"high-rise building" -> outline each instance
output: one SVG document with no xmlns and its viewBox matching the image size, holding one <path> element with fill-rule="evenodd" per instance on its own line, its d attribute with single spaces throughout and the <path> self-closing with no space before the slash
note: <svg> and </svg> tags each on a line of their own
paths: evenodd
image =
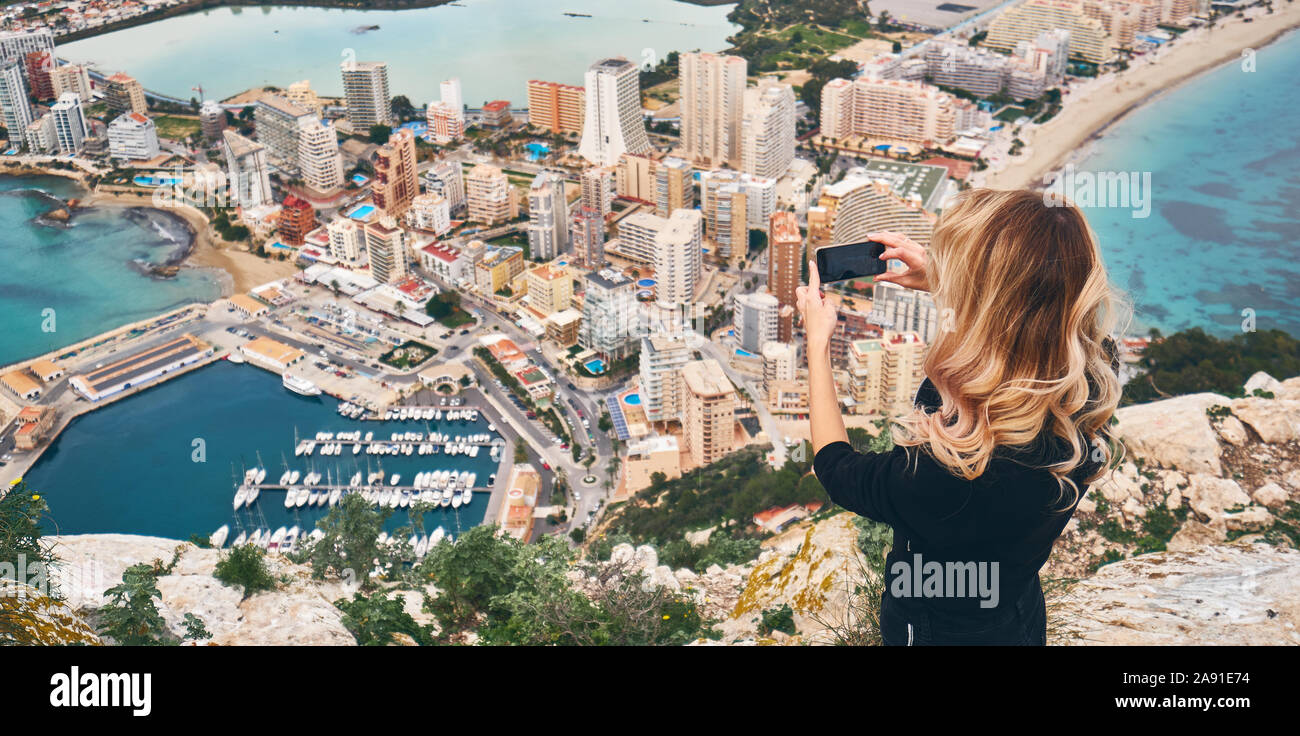
<svg viewBox="0 0 1300 736">
<path fill-rule="evenodd" d="M 528 88 L 529 124 L 550 132 L 560 134 L 581 134 L 585 112 L 585 91 L 583 87 L 538 80 L 529 80 Z"/>
<path fill-rule="evenodd" d="M 142 85 L 134 78 L 124 73 L 119 72 L 108 77 L 104 84 L 104 102 L 110 111 L 119 112 L 136 112 L 142 114 L 148 114 L 147 104 Z"/>
<path fill-rule="evenodd" d="M 623 153 L 645 153 L 651 150 L 641 111 L 638 68 L 624 57 L 602 59 L 592 65 L 585 75 L 586 100 L 583 130 L 579 152 L 588 162 L 609 167 L 616 164 Z"/>
<path fill-rule="evenodd" d="M 905 288 L 889 282 L 876 282 L 873 287 L 872 310 L 869 317 L 873 322 L 890 331 L 916 333 L 925 344 L 931 344 L 937 336 L 940 326 L 939 311 L 930 293 Z"/>
<path fill-rule="evenodd" d="M 572 209 L 573 213 L 569 220 L 569 241 L 573 248 L 573 253 L 584 268 L 599 268 L 605 264 L 605 219 L 596 211 L 581 205 Z"/>
<path fill-rule="evenodd" d="M 214 141 L 221 137 L 221 132 L 227 125 L 226 111 L 216 100 L 207 100 L 202 103 L 199 114 L 201 131 L 205 140 Z"/>
<path fill-rule="evenodd" d="M 268 148 L 245 137 L 230 129 L 225 129 L 222 134 L 222 151 L 226 162 L 227 178 L 233 192 L 238 206 L 246 208 L 258 207 L 272 202 L 272 191 L 269 176 Z"/>
<path fill-rule="evenodd" d="M 564 267 L 553 267 L 548 264 L 542 264 L 529 269 L 526 273 L 527 293 L 526 297 L 528 305 L 536 314 L 543 317 L 569 309 L 573 294 L 573 279 Z"/>
<path fill-rule="evenodd" d="M 656 161 L 652 167 L 654 179 L 654 201 L 656 214 L 665 218 L 678 209 L 692 209 L 695 203 L 693 169 L 689 163 L 683 159 L 675 157 L 667 157 L 660 161 Z"/>
<path fill-rule="evenodd" d="M 673 212 L 654 238 L 654 262 L 658 303 L 665 306 L 688 305 L 694 303 L 694 295 L 702 273 L 702 219 L 699 211 L 682 209 Z"/>
<path fill-rule="evenodd" d="M 30 122 L 27 127 L 23 139 L 31 152 L 43 154 L 51 153 L 57 150 L 57 142 L 52 115 L 47 114 Z"/>
<path fill-rule="evenodd" d="M 0 64 L 14 60 L 21 62 L 32 52 L 41 51 L 54 52 L 55 44 L 52 28 L 46 27 L 40 28 L 11 31 L 0 31 Z"/>
<path fill-rule="evenodd" d="M 0 63 L 0 111 L 3 115 L 4 128 L 10 132 L 10 137 L 17 142 L 33 120 L 33 112 L 29 101 L 21 62 L 16 58 Z"/>
<path fill-rule="evenodd" d="M 447 159 L 437 160 L 425 173 L 423 179 L 425 188 L 427 192 L 440 194 L 447 202 L 449 211 L 453 216 L 464 210 L 466 206 L 466 196 L 463 170 L 460 162 Z"/>
<path fill-rule="evenodd" d="M 639 210 L 619 220 L 618 225 L 617 251 L 620 256 L 639 263 L 653 266 L 655 261 L 656 239 L 658 235 L 667 225 L 667 218 L 658 216 L 645 210 Z M 612 249 L 615 244 L 611 240 L 609 245 Z"/>
<path fill-rule="evenodd" d="M 785 175 L 794 159 L 796 139 L 796 100 L 791 86 L 765 78 L 758 87 L 745 92 L 744 115 L 741 124 L 741 170 L 750 175 L 778 180 Z"/>
<path fill-rule="evenodd" d="M 848 353 L 849 394 L 854 403 L 854 413 L 900 415 L 910 410 L 916 393 L 925 377 L 923 367 L 926 344 L 914 333 L 888 333 L 881 338 L 858 340 L 851 343 Z"/>
<path fill-rule="evenodd" d="M 60 154 L 74 154 L 80 151 L 83 140 L 89 132 L 81 100 L 76 93 L 68 92 L 63 94 L 51 108 L 50 112 L 55 126 L 56 142 Z"/>
<path fill-rule="evenodd" d="M 873 232 L 899 232 L 924 245 L 928 245 L 936 217 L 922 209 L 919 198 L 904 200 L 895 195 L 887 182 L 875 179 L 865 174 L 851 174 L 839 182 L 824 187 L 817 205 L 808 209 L 808 235 L 810 247 L 853 242 L 865 239 L 866 235 Z"/>
<path fill-rule="evenodd" d="M 481 256 L 474 263 L 474 272 L 475 286 L 482 295 L 489 296 L 498 292 L 511 283 L 525 268 L 522 248 L 510 246 L 484 248 Z"/>
<path fill-rule="evenodd" d="M 400 228 L 393 217 L 384 216 L 365 225 L 365 239 L 372 277 L 381 283 L 393 284 L 403 280 L 408 276 L 409 271 L 406 254 L 405 231 Z"/>
<path fill-rule="evenodd" d="M 1010 6 L 991 21 L 983 45 L 1008 52 L 1014 51 L 1018 43 L 1034 41 L 1041 33 L 1055 29 L 1064 29 L 1070 33 L 1069 48 L 1070 56 L 1098 65 L 1111 60 L 1115 54 L 1115 41 L 1099 17 L 1091 17 L 1081 0 L 1026 0 L 1021 3 Z"/>
<path fill-rule="evenodd" d="M 603 218 L 609 215 L 612 209 L 613 189 L 613 171 L 608 167 L 590 167 L 582 171 L 581 178 L 581 206 L 593 211 Z"/>
<path fill-rule="evenodd" d="M 747 82 L 747 61 L 742 57 L 699 52 L 680 53 L 679 66 L 681 125 L 681 144 L 684 156 L 706 166 L 739 168 L 741 163 L 741 125 L 744 108 L 744 95 Z"/>
<path fill-rule="evenodd" d="M 734 171 L 724 169 L 704 172 L 701 176 L 701 208 L 704 218 L 705 235 L 714 246 L 720 258 L 729 259 L 734 255 L 740 255 L 746 253 L 748 236 L 747 219 L 748 208 L 747 197 L 747 188 L 740 183 L 740 174 Z"/>
<path fill-rule="evenodd" d="M 753 354 L 758 354 L 765 343 L 778 339 L 778 318 L 781 305 L 775 296 L 766 292 L 736 294 L 733 300 L 733 325 L 737 339 L 742 349 Z"/>
<path fill-rule="evenodd" d="M 451 78 L 439 83 L 440 100 L 457 113 L 461 118 L 461 125 L 463 129 L 463 117 L 464 105 L 461 82 L 458 78 Z"/>
<path fill-rule="evenodd" d="M 650 204 L 654 204 L 654 189 L 656 161 L 650 154 L 625 154 L 620 156 L 615 167 L 615 191 L 618 198 Z"/>
<path fill-rule="evenodd" d="M 583 298 L 582 319 L 579 335 L 579 346 L 599 353 L 604 359 L 612 361 L 625 358 L 637 349 L 638 319 L 635 282 L 620 272 L 610 268 L 585 274 L 583 279 L 585 291 Z"/>
<path fill-rule="evenodd" d="M 374 153 L 374 177 L 372 185 L 372 200 L 377 208 L 385 215 L 396 218 L 404 215 L 415 195 L 419 194 L 415 136 L 409 129 L 400 129 L 392 134 L 387 142 Z"/>
<path fill-rule="evenodd" d="M 931 85 L 910 81 L 859 77 L 851 82 L 840 79 L 831 80 L 824 86 L 821 111 L 822 137 L 830 139 L 841 139 L 852 136 L 917 144 L 942 143 L 952 139 L 955 132 L 955 102 L 952 96 Z"/>
<path fill-rule="evenodd" d="M 118 159 L 147 161 L 159 155 L 161 151 L 153 120 L 146 116 L 138 113 L 124 113 L 111 121 L 107 129 L 110 158 Z"/>
<path fill-rule="evenodd" d="M 363 226 L 355 220 L 345 217 L 339 217 L 329 223 L 326 228 L 329 239 L 329 248 L 331 256 L 341 261 L 350 262 L 355 262 L 360 259 L 362 251 L 366 244 L 366 238 Z"/>
<path fill-rule="evenodd" d="M 313 115 L 310 111 L 278 95 L 268 94 L 258 99 L 254 107 L 254 116 L 257 140 L 266 148 L 271 164 L 292 175 L 298 173 L 299 137 L 303 122 Z"/>
<path fill-rule="evenodd" d="M 495 100 L 484 102 L 480 109 L 480 121 L 483 126 L 495 128 L 505 128 L 513 124 L 514 118 L 509 100 Z"/>
<path fill-rule="evenodd" d="M 415 196 L 406 214 L 407 221 L 412 228 L 425 231 L 440 236 L 451 228 L 449 209 L 446 199 L 441 195 L 434 192 L 428 192 Z"/>
<path fill-rule="evenodd" d="M 767 285 L 769 290 L 783 307 L 791 308 L 789 313 L 779 316 L 778 339 L 789 343 L 793 338 L 793 309 L 797 307 L 795 291 L 801 282 L 803 263 L 803 240 L 795 213 L 787 211 L 773 213 L 770 219 L 768 231 L 768 266 Z"/>
<path fill-rule="evenodd" d="M 313 115 L 300 120 L 298 161 L 302 179 L 306 186 L 318 193 L 329 193 L 342 187 L 344 182 L 342 160 L 336 134 L 332 125 L 323 122 Z"/>
<path fill-rule="evenodd" d="M 50 75 L 56 64 L 54 52 L 47 50 L 29 52 L 25 58 L 25 66 L 26 76 L 31 96 L 38 100 L 49 100 L 58 97 L 54 91 L 53 83 Z"/>
<path fill-rule="evenodd" d="M 518 217 L 518 193 L 500 168 L 487 164 L 478 164 L 464 178 L 469 219 L 474 222 L 491 225 L 507 222 Z"/>
<path fill-rule="evenodd" d="M 765 389 L 769 390 L 772 385 L 778 382 L 795 380 L 798 366 L 797 359 L 797 351 L 792 343 L 783 341 L 769 341 L 762 346 L 761 353 L 764 365 L 764 372 L 763 376 Z"/>
<path fill-rule="evenodd" d="M 65 64 L 51 69 L 49 73 L 52 89 L 52 94 L 56 98 L 63 93 L 69 91 L 77 93 L 83 101 L 92 100 L 92 88 L 87 69 L 85 65 L 77 64 Z"/>
<path fill-rule="evenodd" d="M 682 408 L 680 385 L 680 373 L 691 357 L 691 352 L 682 335 L 657 332 L 641 337 L 639 368 L 643 406 L 648 422 L 663 422 L 680 419 Z"/>
<path fill-rule="evenodd" d="M 688 362 L 681 370 L 682 415 L 681 420 L 686 447 L 698 465 L 706 465 L 717 461 L 735 449 L 735 411 L 737 400 L 735 388 L 718 362 L 714 358 Z"/>
<path fill-rule="evenodd" d="M 426 122 L 429 133 L 433 135 L 436 142 L 440 144 L 446 144 L 462 139 L 465 131 L 465 119 L 459 79 L 455 78 L 440 83 L 440 99 L 430 102 L 426 110 Z"/>
<path fill-rule="evenodd" d="M 569 219 L 564 177 L 560 174 L 552 171 L 542 171 L 533 179 L 528 195 L 530 221 L 527 228 L 531 257 L 538 260 L 550 260 L 568 250 L 568 229 Z"/>
<path fill-rule="evenodd" d="M 355 133 L 365 133 L 373 125 L 392 125 L 391 99 L 389 95 L 388 68 L 386 62 L 362 62 L 348 59 L 340 65 L 348 119 Z"/>
<path fill-rule="evenodd" d="M 279 216 L 277 231 L 280 242 L 286 245 L 295 246 L 300 246 L 304 244 L 306 235 L 314 229 L 316 225 L 314 210 L 309 202 L 291 194 L 284 198 Z"/>
</svg>

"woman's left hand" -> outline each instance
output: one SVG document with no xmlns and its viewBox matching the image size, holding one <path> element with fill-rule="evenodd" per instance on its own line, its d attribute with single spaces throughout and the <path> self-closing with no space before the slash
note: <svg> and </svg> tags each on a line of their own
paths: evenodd
<svg viewBox="0 0 1300 736">
<path fill-rule="evenodd" d="M 804 326 L 808 350 L 821 350 L 828 346 L 837 323 L 837 307 L 821 293 L 819 276 L 815 262 L 809 261 L 809 284 L 796 289 L 797 302 Z"/>
</svg>

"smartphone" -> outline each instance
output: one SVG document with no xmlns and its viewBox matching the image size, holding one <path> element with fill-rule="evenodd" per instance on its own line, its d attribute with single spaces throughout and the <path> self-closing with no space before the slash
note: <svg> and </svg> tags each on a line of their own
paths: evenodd
<svg viewBox="0 0 1300 736">
<path fill-rule="evenodd" d="M 815 259 L 821 283 L 833 282 L 881 274 L 887 270 L 887 261 L 879 259 L 886 248 L 885 244 L 874 241 L 867 241 L 858 243 L 824 246 L 816 250 Z"/>
</svg>

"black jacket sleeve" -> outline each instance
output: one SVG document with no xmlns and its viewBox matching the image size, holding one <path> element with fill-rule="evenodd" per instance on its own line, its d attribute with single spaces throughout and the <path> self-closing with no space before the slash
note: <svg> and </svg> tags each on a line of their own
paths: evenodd
<svg viewBox="0 0 1300 736">
<path fill-rule="evenodd" d="M 933 463 L 922 451 L 911 468 L 907 450 L 897 446 L 887 453 L 858 453 L 848 443 L 840 441 L 824 446 L 814 457 L 814 472 L 833 502 L 848 510 L 889 525 L 911 537 L 926 538 L 942 533 L 942 524 L 966 503 L 969 493 L 953 493 L 951 476 L 934 468 Z"/>
</svg>

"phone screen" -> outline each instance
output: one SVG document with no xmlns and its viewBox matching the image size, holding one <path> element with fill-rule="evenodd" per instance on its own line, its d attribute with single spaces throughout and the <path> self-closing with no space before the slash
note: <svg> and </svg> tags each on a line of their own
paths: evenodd
<svg viewBox="0 0 1300 736">
<path fill-rule="evenodd" d="M 883 243 L 869 241 L 860 243 L 826 246 L 816 250 L 816 262 L 820 279 L 824 283 L 875 275 L 885 272 L 888 263 L 880 258 L 886 247 Z"/>
</svg>

